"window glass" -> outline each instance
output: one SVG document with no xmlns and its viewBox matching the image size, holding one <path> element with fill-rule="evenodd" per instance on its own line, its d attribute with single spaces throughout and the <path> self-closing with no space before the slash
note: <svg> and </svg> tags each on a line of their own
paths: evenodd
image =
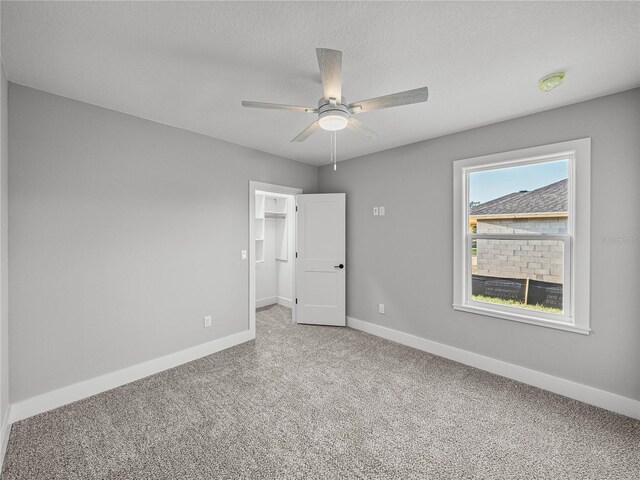
<svg viewBox="0 0 640 480">
<path fill-rule="evenodd" d="M 569 160 L 559 160 L 520 166 L 515 166 L 485 170 L 469 173 L 469 233 L 568 233 L 568 182 Z"/>
<path fill-rule="evenodd" d="M 564 242 L 559 240 L 485 239 L 477 238 L 477 251 L 472 266 L 471 299 L 475 301 L 558 314 L 563 314 L 564 264 Z"/>
<path fill-rule="evenodd" d="M 488 169 L 469 173 L 469 186 L 468 231 L 471 235 L 470 247 L 471 269 L 471 297 L 473 301 L 559 314 L 563 314 L 563 304 L 565 241 L 561 239 L 540 239 L 530 234 L 565 235 L 569 232 L 568 186 L 569 160 L 556 160 L 525 165 Z M 492 238 L 481 238 L 488 234 Z"/>
</svg>

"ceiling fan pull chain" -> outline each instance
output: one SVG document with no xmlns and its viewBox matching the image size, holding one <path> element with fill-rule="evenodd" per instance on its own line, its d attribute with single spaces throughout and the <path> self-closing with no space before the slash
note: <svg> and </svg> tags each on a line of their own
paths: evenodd
<svg viewBox="0 0 640 480">
<path fill-rule="evenodd" d="M 334 171 L 338 170 L 337 169 L 337 138 L 336 131 L 332 131 L 331 133 L 332 145 L 332 152 Z"/>
<path fill-rule="evenodd" d="M 333 135 L 330 131 L 330 162 L 333 163 L 334 163 L 333 152 Z"/>
</svg>

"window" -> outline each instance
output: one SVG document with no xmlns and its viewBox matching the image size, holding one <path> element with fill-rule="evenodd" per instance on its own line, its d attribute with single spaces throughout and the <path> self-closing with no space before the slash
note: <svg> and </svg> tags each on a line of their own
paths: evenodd
<svg viewBox="0 0 640 480">
<path fill-rule="evenodd" d="M 516 321 L 581 333 L 589 333 L 590 149 L 590 138 L 461 160 L 454 161 L 454 309 Z"/>
</svg>

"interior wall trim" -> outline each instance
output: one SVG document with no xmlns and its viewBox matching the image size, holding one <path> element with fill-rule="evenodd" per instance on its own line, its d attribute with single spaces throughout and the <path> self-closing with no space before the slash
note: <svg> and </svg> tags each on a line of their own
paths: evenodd
<svg viewBox="0 0 640 480">
<path fill-rule="evenodd" d="M 640 401 L 565 379 L 475 353 L 378 325 L 351 317 L 347 317 L 347 326 L 368 333 L 414 348 L 492 373 L 558 394 L 617 413 L 640 420 Z"/>
<path fill-rule="evenodd" d="M 271 297 L 267 297 L 260 299 L 256 299 L 255 304 L 256 308 L 259 308 L 267 306 L 276 304 L 278 302 L 278 298 L 277 296 L 273 296 Z"/>
<path fill-rule="evenodd" d="M 11 414 L 11 406 L 7 407 L 7 412 L 5 412 L 4 418 L 0 427 L 0 472 L 1 472 L 8 444 L 10 434 L 11 426 L 10 418 Z"/>
<path fill-rule="evenodd" d="M 281 296 L 278 296 L 277 299 L 277 304 L 281 305 L 288 308 L 293 308 L 294 304 L 292 300 Z"/>
<path fill-rule="evenodd" d="M 103 375 L 86 380 L 17 402 L 11 404 L 9 419 L 10 424 L 30 417 L 109 390 L 198 359 L 254 339 L 256 335 L 249 330 L 247 330 L 205 343 Z"/>
</svg>

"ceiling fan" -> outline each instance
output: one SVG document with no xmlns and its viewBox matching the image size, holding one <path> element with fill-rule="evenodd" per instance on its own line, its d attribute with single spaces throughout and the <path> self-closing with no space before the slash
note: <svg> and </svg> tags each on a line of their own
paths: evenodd
<svg viewBox="0 0 640 480">
<path fill-rule="evenodd" d="M 302 142 L 319 129 L 323 129 L 332 132 L 348 128 L 371 139 L 377 138 L 378 134 L 366 126 L 353 116 L 359 113 L 410 104 L 426 102 L 428 98 L 428 88 L 424 87 L 356 102 L 349 104 L 342 94 L 342 52 L 336 50 L 317 48 L 316 52 L 320 71 L 324 95 L 318 102 L 318 108 L 291 105 L 248 101 L 241 101 L 244 107 L 284 110 L 317 114 L 317 119 L 290 142 Z"/>
</svg>

